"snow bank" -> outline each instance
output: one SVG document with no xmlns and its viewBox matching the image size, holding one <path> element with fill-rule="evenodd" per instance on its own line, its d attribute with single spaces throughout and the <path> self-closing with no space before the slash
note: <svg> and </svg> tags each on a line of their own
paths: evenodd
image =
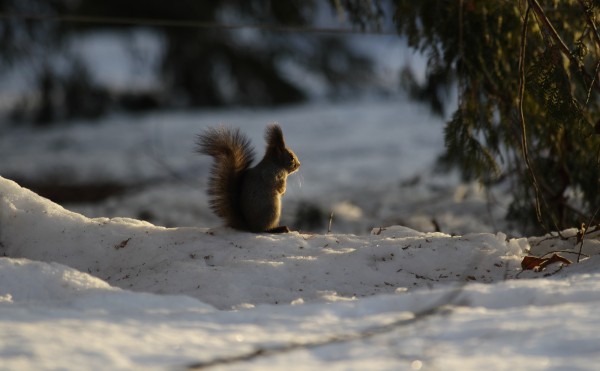
<svg viewBox="0 0 600 371">
<path fill-rule="evenodd" d="M 422 233 L 403 227 L 377 228 L 371 236 L 290 234 L 280 235 L 242 233 L 223 228 L 163 228 L 132 219 L 116 218 L 90 219 L 67 210 L 20 187 L 15 183 L 3 178 L 0 185 L 3 233 L 1 237 L 4 254 L 11 257 L 60 263 L 90 274 L 120 288 L 163 294 L 183 294 L 194 297 L 222 309 L 259 304 L 288 304 L 298 299 L 305 301 L 336 301 L 431 286 L 443 282 L 492 282 L 510 278 L 520 271 L 519 259 L 527 245 L 520 246 L 507 241 L 503 234 L 475 234 L 453 237 L 440 233 Z"/>
<path fill-rule="evenodd" d="M 553 266 L 542 273 L 521 272 L 520 259 L 529 251 L 578 250 L 575 231 L 565 231 L 566 240 L 552 237 L 507 240 L 505 234 L 472 234 L 461 236 L 419 232 L 403 227 L 375 228 L 370 236 L 290 234 L 280 235 L 242 233 L 223 228 L 164 228 L 131 219 L 90 219 L 67 210 L 23 188 L 8 179 L 0 178 L 0 255 L 0 336 L 0 358 L 7 369 L 143 369 L 220 365 L 234 369 L 460 369 L 514 369 L 526 364 L 528 369 L 591 369 L 600 362 L 600 320 L 596 312 L 600 303 L 599 236 L 589 235 L 583 249 L 590 258 L 563 268 Z"/>
</svg>

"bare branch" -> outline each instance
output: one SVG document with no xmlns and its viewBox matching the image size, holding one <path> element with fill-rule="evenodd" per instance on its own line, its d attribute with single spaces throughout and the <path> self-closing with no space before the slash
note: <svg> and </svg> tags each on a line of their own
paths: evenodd
<svg viewBox="0 0 600 371">
<path fill-rule="evenodd" d="M 588 231 L 590 225 L 593 225 L 596 216 L 600 210 L 600 205 L 595 211 L 593 215 L 590 218 L 587 225 L 583 226 L 583 230 L 581 234 L 581 239 L 578 253 L 577 262 L 579 262 L 582 255 L 585 255 L 583 254 L 582 253 L 583 246 L 585 239 L 585 237 Z"/>
<path fill-rule="evenodd" d="M 535 193 L 535 207 L 536 217 L 541 226 L 545 226 L 544 225 L 541 213 L 540 200 L 540 191 L 536 176 L 531 163 L 528 152 L 528 147 L 527 132 L 523 107 L 525 87 L 525 70 L 524 63 L 526 48 L 526 41 L 529 17 L 531 7 L 529 2 L 525 12 L 521 36 L 521 43 L 518 68 L 519 76 L 518 104 L 519 114 L 519 118 L 521 129 L 521 149 L 524 160 L 532 178 L 532 181 Z"/>
<path fill-rule="evenodd" d="M 541 21 L 547 31 L 563 53 L 564 54 L 571 59 L 571 54 L 570 50 L 564 42 L 545 14 L 544 10 L 542 8 L 537 0 L 528 0 L 528 10 L 531 8 L 536 15 L 539 21 Z"/>
</svg>

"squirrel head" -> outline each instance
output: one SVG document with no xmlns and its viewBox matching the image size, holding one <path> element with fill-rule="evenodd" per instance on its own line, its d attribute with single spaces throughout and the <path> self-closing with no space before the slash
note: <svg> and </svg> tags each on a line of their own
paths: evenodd
<svg viewBox="0 0 600 371">
<path fill-rule="evenodd" d="M 300 166 L 300 162 L 294 152 L 286 146 L 282 131 L 278 124 L 271 124 L 266 128 L 265 138 L 267 142 L 267 149 L 264 157 L 271 160 L 286 170 L 290 174 L 298 170 Z"/>
</svg>

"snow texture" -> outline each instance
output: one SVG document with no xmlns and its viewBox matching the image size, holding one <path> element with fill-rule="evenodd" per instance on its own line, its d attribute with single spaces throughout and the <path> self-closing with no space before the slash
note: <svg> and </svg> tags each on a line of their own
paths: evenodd
<svg viewBox="0 0 600 371">
<path fill-rule="evenodd" d="M 561 250 L 576 252 L 579 248 L 575 230 L 564 231 L 565 240 L 555 237 L 507 239 L 505 234 L 478 233 L 455 236 L 435 232 L 425 233 L 399 226 L 373 229 L 371 235 L 293 233 L 280 235 L 242 233 L 223 228 L 166 228 L 129 218 L 90 218 L 67 210 L 5 178 L 0 178 L 0 255 L 0 334 L 0 368 L 9 370 L 38 369 L 164 369 L 219 366 L 223 369 L 396 369 L 521 369 L 594 369 L 600 361 L 600 320 L 596 314 L 600 299 L 600 244 L 598 233 L 587 236 L 582 249 L 588 258 L 568 266 L 552 265 L 543 272 L 521 271 L 520 262 L 523 256 Z M 576 255 L 563 252 L 571 261 Z"/>
<path fill-rule="evenodd" d="M 46 130 L 0 125 L 0 370 L 115 370 L 208 368 L 248 370 L 278 369 L 295 370 L 434 370 L 595 369 L 600 361 L 600 322 L 596 313 L 600 303 L 599 232 L 587 235 L 581 246 L 576 230 L 563 231 L 561 236 L 518 238 L 511 223 L 503 219 L 508 199 L 501 194 L 490 194 L 476 184 L 461 184 L 455 177 L 433 174 L 432 165 L 443 146 L 442 119 L 430 116 L 425 108 L 394 98 L 347 103 L 306 105 L 276 109 L 237 109 L 185 112 L 164 112 L 135 116 L 114 114 L 96 122 L 78 122 Z M 204 128 L 221 124 L 243 129 L 261 155 L 265 124 L 278 120 L 288 143 L 303 163 L 299 172 L 288 179 L 282 221 L 293 227 L 298 220 L 294 211 L 311 204 L 326 216 L 319 226 L 284 235 L 250 234 L 219 227 L 220 223 L 208 210 L 205 189 L 211 159 L 194 154 L 194 136 Z M 93 204 L 56 204 L 14 183 L 18 178 L 35 183 L 66 180 L 73 184 L 117 183 L 129 191 Z M 575 262 L 581 247 L 583 261 L 563 267 L 554 263 L 541 272 L 520 270 L 523 256 L 557 253 Z"/>
<path fill-rule="evenodd" d="M 285 73 L 316 93 L 311 104 L 275 109 L 236 109 L 150 113 L 137 116 L 114 114 L 96 121 L 78 121 L 43 130 L 0 123 L 0 370 L 174 370 L 193 367 L 241 370 L 595 370 L 600 362 L 600 232 L 589 233 L 582 242 L 574 229 L 550 236 L 516 238 L 516 228 L 503 218 L 508 200 L 501 194 L 492 194 L 475 184 L 461 184 L 455 177 L 433 174 L 433 162 L 443 148 L 443 119 L 429 114 L 426 108 L 395 96 L 348 103 L 323 103 L 323 82 L 288 63 L 280 66 Z M 216 227 L 220 222 L 209 212 L 204 189 L 211 159 L 194 154 L 194 136 L 207 126 L 226 125 L 243 129 L 261 155 L 264 125 L 278 120 L 288 143 L 303 163 L 299 173 L 290 177 L 284 201 L 283 223 L 294 225 L 294 211 L 310 204 L 332 219 L 330 234 L 327 219 L 310 231 L 283 235 L 251 234 Z M 156 88 L 153 76 L 163 41 L 146 31 L 131 34 L 126 40 L 109 32 L 71 40 L 73 52 L 94 63 L 93 77 L 115 88 Z M 94 204 L 56 204 L 14 183 L 15 178 L 37 183 L 67 179 L 72 184 L 116 183 L 130 190 Z M 388 91 L 399 87 L 398 63 L 413 62 L 419 76 L 425 76 L 425 57 L 410 54 L 396 36 L 385 40 L 361 37 L 360 46 L 385 63 L 379 66 Z M 2 114 L 31 84 L 28 67 L 3 74 L 0 108 Z M 541 272 L 520 269 L 524 255 L 542 256 L 556 252 L 575 262 L 567 267 L 554 263 Z M 130 45 L 136 50 L 134 61 L 128 53 Z M 575 264 L 580 250 L 586 255 Z"/>
</svg>

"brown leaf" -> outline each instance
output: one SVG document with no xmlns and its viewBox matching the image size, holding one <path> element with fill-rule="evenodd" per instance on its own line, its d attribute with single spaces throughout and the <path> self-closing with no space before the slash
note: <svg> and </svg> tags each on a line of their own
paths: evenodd
<svg viewBox="0 0 600 371">
<path fill-rule="evenodd" d="M 537 267 L 542 263 L 544 259 L 531 256 L 526 256 L 522 259 L 521 266 L 523 270 L 532 270 L 536 267 Z"/>
<path fill-rule="evenodd" d="M 534 270 L 535 272 L 539 272 L 546 268 L 548 265 L 559 262 L 567 265 L 571 264 L 571 261 L 557 254 L 553 254 L 550 258 L 541 258 L 529 256 L 524 257 L 521 263 L 522 270 Z"/>
</svg>

